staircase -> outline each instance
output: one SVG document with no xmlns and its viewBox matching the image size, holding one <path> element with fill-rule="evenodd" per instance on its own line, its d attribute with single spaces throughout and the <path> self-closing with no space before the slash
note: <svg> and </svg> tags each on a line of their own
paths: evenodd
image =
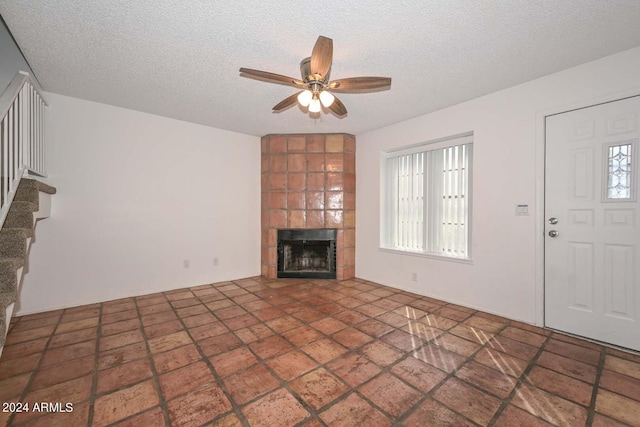
<svg viewBox="0 0 640 427">
<path fill-rule="evenodd" d="M 28 257 L 30 246 L 34 238 L 34 229 L 38 220 L 50 216 L 51 195 L 56 193 L 55 188 L 30 178 L 33 176 L 46 177 L 45 148 L 45 109 L 47 105 L 41 94 L 41 90 L 27 73 L 19 72 L 0 96 L 0 343 L 0 356 L 3 350 L 10 320 L 18 299 L 22 279 L 28 268 Z"/>
<path fill-rule="evenodd" d="M 57 192 L 55 188 L 34 179 L 22 178 L 18 187 L 12 203 L 0 233 L 0 354 L 3 347 L 8 330 L 8 326 L 18 297 L 22 278 L 28 269 L 28 255 L 31 244 L 34 240 L 37 221 L 49 217 L 51 204 L 51 196 Z"/>
</svg>

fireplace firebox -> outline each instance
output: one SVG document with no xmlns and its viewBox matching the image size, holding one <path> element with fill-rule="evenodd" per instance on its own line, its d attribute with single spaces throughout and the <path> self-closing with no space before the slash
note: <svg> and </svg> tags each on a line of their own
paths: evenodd
<svg viewBox="0 0 640 427">
<path fill-rule="evenodd" d="M 277 278 L 313 278 L 336 279 L 336 247 L 337 229 L 279 229 L 277 235 Z"/>
</svg>

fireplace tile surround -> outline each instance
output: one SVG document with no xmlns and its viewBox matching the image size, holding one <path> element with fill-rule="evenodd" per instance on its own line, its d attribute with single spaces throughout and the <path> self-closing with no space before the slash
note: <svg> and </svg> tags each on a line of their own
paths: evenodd
<svg viewBox="0 0 640 427">
<path fill-rule="evenodd" d="M 355 136 L 347 134 L 273 134 L 261 137 L 261 250 L 261 274 L 268 278 L 277 278 L 277 230 L 282 229 L 312 229 L 337 228 L 336 267 L 336 279 L 341 280 L 355 277 L 355 192 L 356 188 L 355 169 Z"/>
</svg>

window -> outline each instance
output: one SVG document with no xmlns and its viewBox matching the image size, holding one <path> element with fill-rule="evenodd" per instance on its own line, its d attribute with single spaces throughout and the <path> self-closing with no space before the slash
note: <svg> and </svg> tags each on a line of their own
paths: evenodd
<svg viewBox="0 0 640 427">
<path fill-rule="evenodd" d="M 606 186 L 607 184 L 605 199 L 607 201 L 633 201 L 632 192 L 632 155 L 635 156 L 632 152 L 633 142 L 628 142 L 621 144 L 611 144 L 606 147 L 607 173 Z"/>
<path fill-rule="evenodd" d="M 471 135 L 406 148 L 384 153 L 382 161 L 382 174 L 383 180 L 381 242 L 383 248 L 388 249 L 466 259 L 470 259 L 470 202 L 472 151 L 472 135 Z"/>
</svg>

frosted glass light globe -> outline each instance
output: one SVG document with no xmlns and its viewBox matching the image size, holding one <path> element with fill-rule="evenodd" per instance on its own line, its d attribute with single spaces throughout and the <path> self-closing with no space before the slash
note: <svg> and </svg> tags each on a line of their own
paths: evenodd
<svg viewBox="0 0 640 427">
<path fill-rule="evenodd" d="M 321 111 L 320 101 L 316 98 L 310 101 L 309 108 L 309 112 L 316 113 Z"/>
<path fill-rule="evenodd" d="M 311 91 L 309 90 L 305 90 L 298 95 L 297 99 L 298 101 L 301 106 L 305 107 L 309 106 L 311 100 L 313 95 Z"/>
<path fill-rule="evenodd" d="M 322 91 L 319 96 L 319 98 L 323 106 L 328 108 L 332 105 L 335 99 L 334 94 L 333 96 L 330 92 L 324 91 Z"/>
</svg>

